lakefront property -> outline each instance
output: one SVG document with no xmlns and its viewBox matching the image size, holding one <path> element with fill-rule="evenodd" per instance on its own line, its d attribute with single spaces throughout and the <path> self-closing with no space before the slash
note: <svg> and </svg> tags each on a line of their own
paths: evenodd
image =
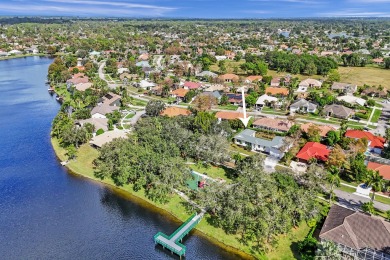
<svg viewBox="0 0 390 260">
<path fill-rule="evenodd" d="M 34 198 L 29 190 L 44 186 L 57 191 L 43 194 L 37 201 L 47 201 L 51 210 L 46 225 L 41 221 L 36 225 L 50 231 L 47 242 L 43 236 L 38 239 L 21 225 L 15 226 L 10 218 L 4 222 L 13 228 L 14 236 L 5 230 L 3 245 L 19 245 L 25 237 L 33 237 L 26 248 L 39 248 L 35 243 L 48 245 L 47 252 L 58 252 L 58 258 L 111 258 L 116 255 L 131 259 L 141 256 L 148 259 L 182 258 L 195 259 L 389 259 L 388 222 L 390 218 L 389 179 L 390 153 L 390 73 L 389 19 L 319 19 L 259 20 L 145 19 L 67 18 L 0 17 L 0 59 L 44 55 L 51 58 L 28 57 L 25 61 L 32 64 L 30 72 L 23 62 L 12 72 L 17 59 L 8 61 L 2 68 L 0 86 L 6 85 L 3 103 L 11 108 L 5 114 L 7 123 L 14 127 L 3 132 L 4 150 L 21 143 L 30 156 L 14 156 L 19 159 L 31 156 L 39 161 L 48 138 L 47 117 L 52 121 L 50 132 L 51 144 L 59 160 L 41 167 L 39 163 L 22 160 L 25 172 L 35 178 L 31 170 L 60 172 L 55 175 L 37 175 L 43 184 L 25 185 L 28 198 Z M 16 208 L 8 204 L 2 211 L 17 218 L 40 234 L 29 218 L 36 220 L 35 210 Z M 136 3 L 130 5 L 137 14 L 143 9 L 163 15 L 181 8 L 157 3 L 140 5 Z M 2 160 L 6 180 L 19 171 L 13 167 L 13 153 L 7 150 L 8 157 Z M 125 2 L 83 3 L 89 7 L 110 8 L 122 7 L 127 14 L 130 4 Z M 17 134 L 27 126 L 33 130 L 25 140 L 8 142 L 9 133 Z M 3 192 L 3 198 L 20 198 L 14 178 Z M 298 13 L 303 2 L 291 1 L 279 6 L 280 15 L 286 7 Z M 94 180 L 91 184 L 60 173 L 62 166 L 70 172 Z M 25 259 L 26 255 L 7 248 L 5 259 Z M 34 69 L 44 63 L 44 78 L 35 79 Z M 104 232 L 90 234 L 82 225 L 99 231 L 98 222 Z M 44 251 L 37 251 L 37 258 L 52 258 Z M 250 4 L 258 8 L 268 4 L 253 0 Z M 25 88 L 26 83 L 41 86 L 32 91 Z M 46 207 L 46 203 L 38 203 L 31 199 L 34 208 Z M 120 246 L 112 237 L 121 237 L 126 247 Z M 69 220 L 73 218 L 79 232 L 75 232 Z M 27 117 L 18 117 L 24 112 L 34 119 L 34 123 Z M 89 184 L 99 188 L 91 195 Z M 61 178 L 53 186 L 47 180 Z M 16 212 L 29 217 L 23 222 Z M 96 181 L 110 188 L 97 187 Z M 23 200 L 13 206 L 29 204 Z M 21 99 L 11 96 L 16 90 Z M 33 144 L 35 134 L 42 136 Z M 81 3 L 72 3 L 85 11 Z M 18 125 L 16 121 L 26 121 L 26 125 Z M 231 7 L 227 1 L 221 9 Z M 25 73 L 28 83 L 20 79 Z M 208 9 L 199 1 L 199 8 Z"/>
</svg>

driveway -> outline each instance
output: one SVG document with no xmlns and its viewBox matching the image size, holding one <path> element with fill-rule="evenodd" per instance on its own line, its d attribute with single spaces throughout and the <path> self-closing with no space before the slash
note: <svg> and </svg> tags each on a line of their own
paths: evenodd
<svg viewBox="0 0 390 260">
<path fill-rule="evenodd" d="M 104 62 L 101 63 L 98 70 L 99 78 L 107 82 L 109 88 L 111 89 L 115 89 L 117 86 L 117 84 L 113 84 L 108 82 L 105 78 L 104 73 L 104 68 L 106 64 L 105 60 Z"/>
<path fill-rule="evenodd" d="M 338 202 L 339 204 L 352 209 L 355 210 L 359 210 L 362 204 L 370 201 L 370 199 L 357 195 L 343 191 L 335 189 L 334 192 L 338 198 Z M 380 210 L 385 211 L 390 210 L 390 205 L 389 205 L 375 201 L 374 202 L 374 207 Z"/>
<path fill-rule="evenodd" d="M 390 104 L 388 103 L 381 103 L 383 106 L 382 112 L 378 122 L 377 128 L 373 131 L 376 135 L 377 134 L 384 136 L 385 134 L 386 128 L 388 127 L 387 125 L 389 121 L 390 117 Z"/>
</svg>

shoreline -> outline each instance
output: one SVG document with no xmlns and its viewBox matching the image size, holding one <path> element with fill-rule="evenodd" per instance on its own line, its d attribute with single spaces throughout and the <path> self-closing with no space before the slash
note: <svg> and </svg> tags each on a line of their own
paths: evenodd
<svg viewBox="0 0 390 260">
<path fill-rule="evenodd" d="M 119 187 L 112 183 L 108 180 L 102 180 L 93 176 L 84 173 L 67 164 L 68 165 L 62 166 L 67 169 L 67 173 L 74 177 L 86 179 L 100 185 L 108 187 L 112 191 L 118 195 L 124 198 L 131 200 L 136 203 L 150 210 L 157 212 L 170 220 L 178 223 L 178 225 L 182 224 L 184 220 L 173 212 L 164 208 L 158 204 L 144 197 L 140 196 L 136 193 L 123 187 Z M 194 230 L 194 232 L 224 250 L 230 253 L 243 259 L 256 259 L 256 257 L 237 248 L 226 244 L 222 241 L 217 238 L 206 233 L 196 227 Z M 65 161 L 66 157 L 61 154 L 60 147 L 54 143 L 55 139 L 50 137 L 50 141 L 57 160 L 61 161 Z"/>
<path fill-rule="evenodd" d="M 40 53 L 42 54 L 26 54 L 11 56 L 0 57 L 0 61 L 4 60 L 8 60 L 21 58 L 34 57 L 45 57 L 45 56 L 49 57 L 51 55 L 44 54 Z"/>
</svg>

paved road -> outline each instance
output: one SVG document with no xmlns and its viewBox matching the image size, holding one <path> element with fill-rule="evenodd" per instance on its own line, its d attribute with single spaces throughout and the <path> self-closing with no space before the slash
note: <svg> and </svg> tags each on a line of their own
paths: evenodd
<svg viewBox="0 0 390 260">
<path fill-rule="evenodd" d="M 156 58 L 154 59 L 157 69 L 163 69 L 163 67 L 161 63 L 163 56 L 164 55 L 155 55 L 154 57 Z"/>
<path fill-rule="evenodd" d="M 334 191 L 336 195 L 338 198 L 338 203 L 342 205 L 355 210 L 360 209 L 361 205 L 366 202 L 368 202 L 371 200 L 368 198 L 353 194 L 343 191 L 335 189 Z M 374 202 L 374 207 L 380 210 L 385 211 L 390 210 L 390 205 L 389 205 L 375 201 Z"/>
<path fill-rule="evenodd" d="M 386 103 L 381 103 L 383 106 L 382 113 L 379 119 L 378 123 L 377 128 L 374 132 L 376 134 L 378 134 L 384 136 L 387 126 L 388 121 L 389 123 L 390 115 L 390 104 Z"/>
<path fill-rule="evenodd" d="M 113 84 L 106 80 L 104 76 L 104 68 L 106 64 L 105 60 L 104 62 L 101 63 L 98 70 L 99 78 L 107 82 L 109 88 L 114 89 L 117 87 L 117 84 Z"/>
</svg>

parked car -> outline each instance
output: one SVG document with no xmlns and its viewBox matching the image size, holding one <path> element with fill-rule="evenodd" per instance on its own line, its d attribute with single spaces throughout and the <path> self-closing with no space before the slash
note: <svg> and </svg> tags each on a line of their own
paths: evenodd
<svg viewBox="0 0 390 260">
<path fill-rule="evenodd" d="M 361 120 L 361 118 L 357 116 L 352 116 L 351 119 L 359 121 Z"/>
</svg>

